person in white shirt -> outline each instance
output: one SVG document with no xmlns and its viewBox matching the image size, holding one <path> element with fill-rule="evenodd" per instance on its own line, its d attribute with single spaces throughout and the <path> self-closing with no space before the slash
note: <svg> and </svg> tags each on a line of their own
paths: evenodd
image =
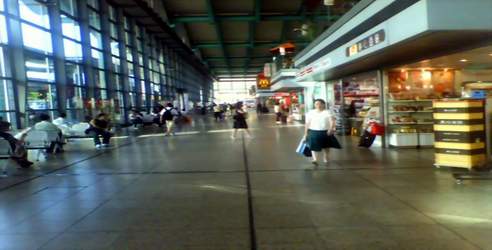
<svg viewBox="0 0 492 250">
<path fill-rule="evenodd" d="M 315 109 L 310 111 L 306 115 L 306 119 L 304 139 L 312 152 L 312 163 L 317 167 L 320 152 L 323 151 L 324 155 L 323 162 L 328 165 L 329 148 L 342 148 L 334 135 L 336 128 L 335 117 L 327 108 L 326 102 L 320 98 L 315 101 Z"/>
<path fill-rule="evenodd" d="M 62 131 L 63 135 L 70 135 L 71 132 L 70 123 L 66 118 L 67 117 L 66 113 L 60 113 L 60 116 L 52 122 L 55 125 Z"/>
<path fill-rule="evenodd" d="M 54 132 L 58 134 L 58 138 L 56 140 L 51 142 L 51 145 L 49 150 L 48 148 L 48 153 L 52 153 L 57 145 L 59 146 L 58 149 L 60 152 L 63 151 L 62 146 L 63 145 L 62 140 L 62 133 L 61 129 L 51 122 L 50 121 L 50 116 L 47 114 L 45 114 L 44 113 L 39 116 L 40 120 L 40 122 L 36 123 L 33 128 L 34 130 L 41 131 Z"/>
<path fill-rule="evenodd" d="M 68 126 L 70 125 L 67 119 L 65 118 L 67 117 L 66 113 L 60 113 L 60 116 L 54 120 L 53 121 L 52 123 L 57 126 Z"/>
<path fill-rule="evenodd" d="M 274 112 L 276 116 L 276 122 L 277 124 L 281 124 L 281 114 L 282 116 L 280 104 L 279 102 L 276 102 L 274 106 Z"/>
</svg>

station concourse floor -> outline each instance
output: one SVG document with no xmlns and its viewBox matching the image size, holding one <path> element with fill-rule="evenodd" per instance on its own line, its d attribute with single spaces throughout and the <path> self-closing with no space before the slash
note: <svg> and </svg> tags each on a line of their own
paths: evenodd
<svg viewBox="0 0 492 250">
<path fill-rule="evenodd" d="M 114 149 L 95 151 L 89 141 L 72 149 L 68 148 L 65 154 L 40 163 L 32 171 L 9 170 L 9 176 L 0 178 L 0 249 L 182 249 L 235 250 L 258 249 L 264 250 L 373 249 L 492 249 L 492 181 L 466 181 L 461 185 L 456 184 L 448 169 L 433 169 L 433 150 L 357 148 L 352 137 L 339 137 L 344 149 L 332 151 L 330 165 L 313 170 L 309 160 L 294 153 L 302 133 L 302 127 L 294 125 L 277 126 L 270 115 L 250 116 L 253 138 L 241 136 L 234 140 L 230 138 L 230 121 L 215 123 L 211 119 L 197 118 L 194 126 L 186 128 L 175 137 L 164 137 L 162 133 L 139 133 L 116 140 Z"/>
</svg>

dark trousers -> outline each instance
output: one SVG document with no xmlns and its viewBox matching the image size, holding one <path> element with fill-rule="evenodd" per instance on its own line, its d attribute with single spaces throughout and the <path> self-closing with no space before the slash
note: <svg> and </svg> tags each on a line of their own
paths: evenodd
<svg viewBox="0 0 492 250">
<path fill-rule="evenodd" d="M 135 128 L 136 126 L 137 128 L 138 124 L 143 124 L 143 119 L 141 118 L 134 118 L 136 119 L 132 119 L 131 122 Z"/>
<path fill-rule="evenodd" d="M 93 127 L 92 132 L 94 136 L 94 142 L 96 145 L 100 145 L 101 144 L 100 137 L 100 135 L 103 139 L 103 144 L 109 144 L 110 140 L 112 134 L 109 132 L 105 130 L 96 128 L 94 128 Z"/>
</svg>

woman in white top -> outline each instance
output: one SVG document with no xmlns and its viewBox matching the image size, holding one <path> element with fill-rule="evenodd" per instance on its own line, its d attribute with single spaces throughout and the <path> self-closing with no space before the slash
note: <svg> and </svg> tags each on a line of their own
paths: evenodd
<svg viewBox="0 0 492 250">
<path fill-rule="evenodd" d="M 306 114 L 306 118 L 305 133 L 304 138 L 307 144 L 312 152 L 312 163 L 317 166 L 320 152 L 323 151 L 324 155 L 323 161 L 326 165 L 328 161 L 329 148 L 342 148 L 334 135 L 336 128 L 335 119 L 331 112 L 327 110 L 327 106 L 325 101 L 321 99 L 317 99 L 315 102 L 315 109 L 310 111 Z"/>
</svg>

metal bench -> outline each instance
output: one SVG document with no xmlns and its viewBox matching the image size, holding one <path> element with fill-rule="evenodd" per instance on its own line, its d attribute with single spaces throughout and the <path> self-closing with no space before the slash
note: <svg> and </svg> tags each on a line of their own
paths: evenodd
<svg viewBox="0 0 492 250">
<path fill-rule="evenodd" d="M 11 158 L 13 154 L 12 149 L 10 143 L 6 140 L 2 138 L 0 140 L 0 166 L 2 170 L 2 174 L 5 175 L 6 175 L 7 171 L 6 171 Z"/>
<path fill-rule="evenodd" d="M 86 134 L 85 131 L 90 128 L 90 125 L 87 123 L 81 123 L 77 124 L 74 124 L 70 129 L 70 133 L 64 136 L 68 139 L 66 140 L 81 138 L 92 138 L 92 135 L 90 134 Z"/>
<path fill-rule="evenodd" d="M 39 161 L 40 155 L 43 154 L 47 158 L 47 151 L 50 147 L 52 142 L 59 142 L 60 138 L 58 131 L 46 131 L 30 130 L 27 134 L 25 141 L 25 145 L 27 150 L 37 150 L 36 161 Z M 52 150 L 56 151 L 59 148 L 58 144 L 55 144 L 55 148 Z"/>
</svg>

